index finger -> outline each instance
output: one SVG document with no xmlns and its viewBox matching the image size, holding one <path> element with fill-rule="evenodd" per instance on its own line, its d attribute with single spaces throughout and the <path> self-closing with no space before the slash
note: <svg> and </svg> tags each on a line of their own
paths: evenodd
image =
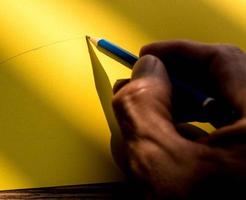
<svg viewBox="0 0 246 200">
<path fill-rule="evenodd" d="M 173 55 L 178 56 L 186 57 L 196 59 L 201 61 L 210 60 L 213 55 L 215 54 L 215 50 L 211 45 L 199 42 L 196 42 L 188 40 L 175 40 L 171 41 L 167 41 L 157 42 L 144 46 L 140 51 L 140 56 L 142 56 L 148 54 L 152 54 L 156 56 L 161 58 Z"/>
<path fill-rule="evenodd" d="M 217 95 L 217 91 L 214 90 L 214 84 L 212 80 L 209 67 L 212 59 L 216 53 L 215 45 L 211 45 L 203 43 L 186 40 L 174 40 L 172 41 L 165 41 L 153 43 L 145 46 L 140 50 L 140 56 L 147 54 L 151 54 L 156 56 L 160 58 L 164 63 L 167 69 L 169 75 L 195 86 L 202 90 L 207 94 L 214 97 Z"/>
<path fill-rule="evenodd" d="M 152 54 L 160 58 L 164 63 L 170 76 L 174 75 L 184 81 L 204 91 L 208 95 L 228 101 L 244 114 L 246 117 L 246 54 L 238 48 L 232 45 L 224 44 L 208 44 L 186 40 L 176 40 L 172 41 L 154 43 L 143 47 L 140 52 L 140 56 L 147 54 Z"/>
</svg>

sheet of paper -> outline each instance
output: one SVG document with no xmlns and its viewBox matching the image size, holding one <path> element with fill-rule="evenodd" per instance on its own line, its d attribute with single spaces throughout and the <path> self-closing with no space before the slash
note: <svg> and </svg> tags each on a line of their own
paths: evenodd
<svg viewBox="0 0 246 200">
<path fill-rule="evenodd" d="M 94 54 L 98 60 L 92 64 L 84 35 L 89 35 L 106 38 L 137 54 L 141 46 L 149 42 L 164 39 L 188 38 L 208 42 L 229 42 L 234 43 L 242 48 L 246 48 L 245 28 L 241 22 L 237 23 L 238 18 L 231 18 L 231 12 L 217 8 L 219 3 L 210 1 L 172 1 L 158 0 L 154 2 L 146 0 L 139 1 L 134 0 L 0 0 L 0 21 L 1 25 L 0 44 L 0 145 L 0 190 L 8 189 L 95 183 L 122 180 L 123 176 L 114 163 L 110 151 L 110 143 L 111 133 L 118 130 L 107 100 L 110 99 L 110 87 L 116 79 L 129 77 L 131 71 L 110 58 L 103 55 L 95 50 Z M 230 8 L 237 10 L 241 5 L 239 1 Z M 210 126 L 206 124 L 198 124 L 209 131 Z M 246 13 L 241 8 L 239 12 Z"/>
</svg>

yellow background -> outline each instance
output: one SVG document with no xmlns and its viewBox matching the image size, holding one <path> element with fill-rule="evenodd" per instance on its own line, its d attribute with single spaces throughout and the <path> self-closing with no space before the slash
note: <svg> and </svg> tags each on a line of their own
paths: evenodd
<svg viewBox="0 0 246 200">
<path fill-rule="evenodd" d="M 76 184 L 105 182 L 121 180 L 122 176 L 112 160 L 110 152 L 110 132 L 95 86 L 91 63 L 84 35 L 89 35 L 106 38 L 137 54 L 141 46 L 152 41 L 184 38 L 208 42 L 221 42 L 232 43 L 246 50 L 246 1 L 242 0 L 157 0 L 153 1 L 145 0 L 138 1 L 134 0 L 0 0 L 0 90 L 1 94 L 0 101 L 0 189 L 7 189 Z M 109 77 L 111 84 L 118 78 L 129 77 L 130 71 L 116 62 L 97 52 L 98 57 Z M 204 128 L 211 129 L 206 124 Z"/>
</svg>

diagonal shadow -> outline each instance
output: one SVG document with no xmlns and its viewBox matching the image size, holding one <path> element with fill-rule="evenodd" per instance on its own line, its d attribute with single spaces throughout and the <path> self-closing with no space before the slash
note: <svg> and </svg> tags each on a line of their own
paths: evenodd
<svg viewBox="0 0 246 200">
<path fill-rule="evenodd" d="M 96 90 L 102 106 L 104 113 L 106 119 L 111 133 L 111 148 L 114 159 L 119 163 L 121 163 L 124 157 L 123 154 L 123 148 L 122 137 L 121 132 L 113 112 L 111 101 L 113 96 L 112 88 L 108 77 L 102 65 L 96 55 L 90 42 L 86 39 L 87 44 L 90 57 L 91 61 L 94 79 Z"/>
</svg>

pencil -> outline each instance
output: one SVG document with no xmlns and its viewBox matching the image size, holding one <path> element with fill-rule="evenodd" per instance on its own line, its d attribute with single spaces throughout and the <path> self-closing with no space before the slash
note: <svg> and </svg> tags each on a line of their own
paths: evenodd
<svg viewBox="0 0 246 200">
<path fill-rule="evenodd" d="M 232 123 L 239 118 L 238 114 L 234 109 L 230 108 L 226 103 L 220 102 L 214 98 L 206 95 L 204 92 L 195 88 L 190 85 L 179 80 L 172 76 L 170 78 L 171 82 L 175 88 L 180 91 L 186 96 L 198 105 L 198 109 L 200 113 L 201 117 L 199 117 L 199 121 L 205 122 L 209 122 L 216 127 L 221 127 Z M 133 54 L 126 50 L 104 39 L 97 38 L 88 36 L 86 36 L 86 39 L 91 41 L 98 49 L 100 51 L 114 59 L 122 63 L 128 67 L 132 69 L 134 64 L 136 63 L 139 58 Z M 186 104 L 183 106 L 187 106 Z"/>
<path fill-rule="evenodd" d="M 90 40 L 100 51 L 114 59 L 115 59 L 125 65 L 130 68 L 134 67 L 133 66 L 139 58 L 128 51 L 104 39 L 102 39 L 86 36 L 86 38 Z"/>
</svg>

